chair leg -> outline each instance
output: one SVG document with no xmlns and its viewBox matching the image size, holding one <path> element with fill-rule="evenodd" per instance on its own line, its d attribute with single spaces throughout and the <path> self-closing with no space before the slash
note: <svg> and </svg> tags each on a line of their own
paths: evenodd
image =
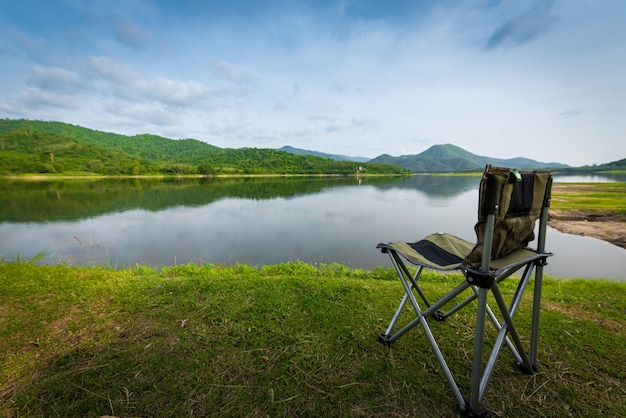
<svg viewBox="0 0 626 418">
<path fill-rule="evenodd" d="M 393 329 L 398 319 L 408 300 L 408 295 L 405 293 L 399 305 L 392 318 L 390 323 L 385 332 L 384 335 L 391 335 Z"/>
<path fill-rule="evenodd" d="M 518 363 L 522 363 L 521 357 L 510 340 L 506 335 L 505 332 L 502 337 L 507 346 Z M 503 324 L 500 323 L 491 309 L 488 304 L 486 308 L 487 313 L 490 318 L 496 329 L 500 332 L 502 331 Z M 496 344 L 503 344 L 497 340 L 496 340 Z"/>
<path fill-rule="evenodd" d="M 416 317 L 393 334 L 393 330 L 397 323 L 399 317 L 406 305 L 409 298 L 409 294 L 414 290 L 417 292 L 428 308 L 420 312 L 426 318 L 431 317 L 438 321 L 444 321 L 447 317 L 475 299 L 477 295 L 473 294 L 447 312 L 443 312 L 439 310 L 466 290 L 470 286 L 465 280 L 446 295 L 432 305 L 419 286 L 418 281 L 420 275 L 424 268 L 423 266 L 419 266 L 414 276 L 411 276 L 408 270 L 396 252 L 391 249 L 389 252 L 392 263 L 405 289 L 408 287 L 411 291 L 405 293 L 388 326 L 384 333 L 379 334 L 378 340 L 386 346 L 390 346 L 399 338 L 415 326 L 420 322 L 418 317 Z"/>
<path fill-rule="evenodd" d="M 484 414 L 481 404 L 489 382 L 494 370 L 497 359 L 502 350 L 502 346 L 506 343 L 523 370 L 531 375 L 534 371 L 527 353 L 522 344 L 521 340 L 513 322 L 513 318 L 519 306 L 532 271 L 527 269 L 522 277 L 509 307 L 507 307 L 497 282 L 492 285 L 491 290 L 503 319 L 501 326 L 486 302 L 488 289 L 482 288 L 478 289 L 478 296 L 479 302 L 477 318 L 475 347 L 470 400 L 468 405 L 469 413 L 476 415 Z M 493 346 L 488 360 L 481 373 L 482 361 L 482 349 L 484 341 L 484 332 L 485 314 L 489 315 L 492 321 L 498 330 L 498 335 Z M 507 334 L 511 336 L 512 342 L 508 339 Z"/>
<path fill-rule="evenodd" d="M 389 253 L 392 263 L 403 285 L 409 291 L 406 291 L 387 328 L 384 333 L 381 333 L 378 338 L 380 342 L 387 346 L 391 346 L 392 343 L 418 323 L 417 318 L 410 323 L 406 325 L 399 331 L 392 335 L 393 330 L 397 322 L 400 315 L 404 309 L 409 298 L 409 294 L 412 294 L 413 289 L 417 289 L 421 297 L 428 303 L 423 293 L 419 287 L 417 281 L 422 270 L 421 265 L 416 272 L 415 276 L 411 276 L 409 271 L 399 258 L 395 251 L 391 250 Z M 412 284 L 408 285 L 407 279 Z"/>
<path fill-rule="evenodd" d="M 501 312 L 507 327 L 504 332 L 508 331 L 522 359 L 524 367 L 531 373 L 533 369 L 528 356 L 524 348 L 518 333 L 512 321 L 512 317 L 508 309 L 505 304 L 503 297 L 497 285 L 492 288 L 492 292 Z"/>
<path fill-rule="evenodd" d="M 473 415 L 480 416 L 484 414 L 484 409 L 480 403 L 482 398 L 480 390 L 482 377 L 482 364 L 484 340 L 485 321 L 485 317 L 487 309 L 487 288 L 478 288 L 478 305 L 475 334 L 474 353 L 469 403 L 465 406 L 470 410 L 466 411 Z"/>
<path fill-rule="evenodd" d="M 390 251 L 390 255 L 395 268 L 398 274 L 402 277 L 411 282 L 413 290 L 414 288 L 428 307 L 431 305 L 428 299 L 419 286 L 417 282 L 424 268 L 422 265 L 418 267 L 415 274 L 412 276 L 405 264 L 401 260 L 399 255 L 394 251 Z"/>
<path fill-rule="evenodd" d="M 409 289 L 405 293 L 388 326 L 384 333 L 379 334 L 379 341 L 387 346 L 391 346 L 391 344 L 405 333 L 415 326 L 419 322 L 416 318 L 393 335 L 392 333 L 400 315 L 404 309 L 409 298 L 414 289 L 420 296 L 427 306 L 430 306 L 430 303 L 421 289 L 418 284 L 418 280 L 423 269 L 422 265 L 417 269 L 416 274 L 412 276 L 409 271 L 395 251 L 390 250 L 389 253 L 392 263 L 404 287 Z"/>
<path fill-rule="evenodd" d="M 427 322 L 427 317 L 423 314 L 415 297 L 411 291 L 411 286 L 404 280 L 401 281 L 405 289 L 406 294 L 414 309 L 416 316 L 413 322 L 419 322 L 423 329 L 425 335 L 431 347 L 455 397 L 461 409 L 465 408 L 465 401 L 451 372 Z M 429 310 L 433 308 L 432 306 Z"/>
<path fill-rule="evenodd" d="M 547 258 L 544 257 L 536 262 L 532 318 L 531 328 L 530 351 L 530 359 L 535 371 L 540 367 L 537 361 L 537 350 L 539 335 L 539 331 L 540 311 L 543 275 L 543 269 L 547 262 Z M 550 205 L 552 179 L 550 177 L 544 198 L 544 204 L 541 211 L 539 224 L 537 250 L 543 254 L 545 250 L 546 236 L 548 220 L 548 209 Z"/>
<path fill-rule="evenodd" d="M 540 311 L 542 292 L 543 264 L 536 265 L 534 288 L 532 319 L 530 345 L 530 361 L 535 372 L 540 368 L 537 360 L 537 352 L 539 332 Z"/>
</svg>

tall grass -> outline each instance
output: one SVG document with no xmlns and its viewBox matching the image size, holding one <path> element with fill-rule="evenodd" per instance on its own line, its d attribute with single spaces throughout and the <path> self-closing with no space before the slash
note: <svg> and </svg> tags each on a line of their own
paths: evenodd
<svg viewBox="0 0 626 418">
<path fill-rule="evenodd" d="M 298 262 L 255 268 L 243 265 L 227 266 L 187 264 L 157 270 L 141 266 L 118 270 L 102 267 L 41 266 L 19 260 L 0 265 L 0 414 L 7 416 L 48 417 L 98 417 L 103 415 L 152 417 L 188 416 L 458 416 L 456 404 L 423 335 L 415 328 L 388 349 L 377 342 L 378 333 L 383 331 L 403 292 L 392 270 L 381 268 L 367 272 L 338 265 L 313 266 Z M 542 369 L 532 377 L 513 370 L 511 354 L 503 352 L 484 401 L 493 416 L 626 416 L 625 367 L 626 284 L 592 280 L 547 280 L 545 285 L 539 358 Z M 470 307 L 443 322 L 432 325 L 453 372 L 461 377 L 461 390 L 468 392 L 474 310 Z M 460 277 L 431 274 L 423 278 L 426 290 L 440 295 Z M 529 323 L 528 299 L 524 300 L 516 319 L 523 324 Z M 503 285 L 506 293 L 513 292 L 515 279 Z"/>
</svg>

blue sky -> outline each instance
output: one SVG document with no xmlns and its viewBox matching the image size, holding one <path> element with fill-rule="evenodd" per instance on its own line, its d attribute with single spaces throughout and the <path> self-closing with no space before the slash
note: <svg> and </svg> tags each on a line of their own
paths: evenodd
<svg viewBox="0 0 626 418">
<path fill-rule="evenodd" d="M 0 0 L 0 118 L 24 118 L 61 121 L 105 131 L 127 134 L 151 133 L 173 138 L 194 138 L 222 147 L 294 147 L 355 156 L 402 155 L 419 153 L 436 144 L 452 143 L 476 154 L 502 158 L 525 157 L 574 165 L 600 164 L 626 157 L 626 0 L 556 0 L 552 1 L 444 0 L 207 1 L 195 0 Z"/>
</svg>

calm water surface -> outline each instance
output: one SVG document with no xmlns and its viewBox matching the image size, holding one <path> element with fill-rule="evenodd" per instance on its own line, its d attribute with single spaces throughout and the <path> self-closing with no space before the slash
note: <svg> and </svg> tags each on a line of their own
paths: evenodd
<svg viewBox="0 0 626 418">
<path fill-rule="evenodd" d="M 358 179 L 350 178 L 295 178 L 171 180 L 96 180 L 88 181 L 0 182 L 0 256 L 9 259 L 16 256 L 31 257 L 45 250 L 48 254 L 46 261 L 87 265 L 94 264 L 163 266 L 191 262 L 270 264 L 298 260 L 314 263 L 338 262 L 353 267 L 370 269 L 378 265 L 389 265 L 388 257 L 375 249 L 377 242 L 396 240 L 416 241 L 433 232 L 449 232 L 471 241 L 475 239 L 473 228 L 477 215 L 477 189 L 479 177 L 414 176 L 409 178 Z M 549 275 L 569 277 L 598 277 L 626 280 L 626 250 L 593 238 L 570 235 L 549 229 L 546 247 L 556 255 L 550 258 L 546 271 Z M 555 181 L 568 181 L 557 176 Z M 592 181 L 608 181 L 602 177 Z"/>
</svg>

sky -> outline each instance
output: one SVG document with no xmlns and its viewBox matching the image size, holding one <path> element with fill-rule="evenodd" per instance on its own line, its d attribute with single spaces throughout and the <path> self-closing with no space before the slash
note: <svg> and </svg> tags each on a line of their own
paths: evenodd
<svg viewBox="0 0 626 418">
<path fill-rule="evenodd" d="M 150 133 L 174 139 L 193 138 L 224 148 L 279 148 L 286 145 L 321 152 L 373 158 L 382 154 L 415 155 L 437 144 L 454 144 L 475 154 L 499 158 L 523 157 L 578 166 L 607 163 L 626 157 L 626 0 L 233 0 L 227 1 L 177 0 L 0 0 L 0 118 L 51 120 L 127 135 Z"/>
</svg>

